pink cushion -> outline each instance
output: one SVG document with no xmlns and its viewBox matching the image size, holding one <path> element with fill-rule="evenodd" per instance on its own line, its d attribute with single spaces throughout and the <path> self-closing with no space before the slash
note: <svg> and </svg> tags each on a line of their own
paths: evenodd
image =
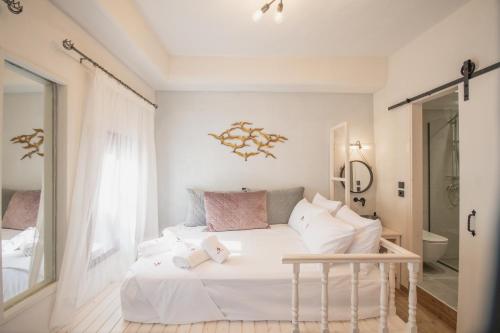
<svg viewBox="0 0 500 333">
<path fill-rule="evenodd" d="M 268 228 L 267 218 L 266 195 L 266 191 L 258 191 L 254 192 L 205 192 L 205 199 L 206 220 L 209 231 L 221 231 L 236 230 L 257 229 Z"/>
<path fill-rule="evenodd" d="M 36 225 L 40 199 L 40 191 L 21 191 L 14 193 L 8 205 L 2 221 L 2 226 L 3 228 L 23 230 L 29 227 L 35 227 Z"/>
</svg>

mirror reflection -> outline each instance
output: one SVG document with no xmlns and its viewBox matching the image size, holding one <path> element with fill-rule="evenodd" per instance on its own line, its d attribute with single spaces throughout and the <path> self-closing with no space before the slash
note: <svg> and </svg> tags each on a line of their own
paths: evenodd
<svg viewBox="0 0 500 333">
<path fill-rule="evenodd" d="M 54 87 L 53 83 L 42 79 L 13 65 L 6 63 L 4 69 L 3 85 L 2 144 L 2 268 L 3 300 L 8 305 L 19 300 L 36 287 L 52 281 L 54 276 L 53 269 L 53 255 L 54 243 L 52 239 L 53 226 L 52 211 L 53 178 L 52 161 L 52 121 L 53 117 L 52 97 Z"/>
<path fill-rule="evenodd" d="M 373 182 L 373 173 L 369 165 L 363 161 L 358 160 L 350 161 L 350 174 L 351 178 L 350 185 L 350 189 L 351 193 L 362 193 L 368 190 L 371 186 Z M 341 177 L 344 177 L 345 171 L 345 165 L 341 169 Z M 343 181 L 341 185 L 345 186 Z"/>
</svg>

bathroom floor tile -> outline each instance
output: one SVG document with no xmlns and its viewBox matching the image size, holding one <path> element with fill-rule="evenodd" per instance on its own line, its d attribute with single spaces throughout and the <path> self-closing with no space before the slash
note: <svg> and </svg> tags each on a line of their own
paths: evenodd
<svg viewBox="0 0 500 333">
<path fill-rule="evenodd" d="M 423 271 L 423 281 L 418 285 L 423 289 L 453 308 L 456 309 L 458 301 L 458 273 L 455 271 L 439 263 L 435 263 L 429 264 L 425 263 Z"/>
</svg>

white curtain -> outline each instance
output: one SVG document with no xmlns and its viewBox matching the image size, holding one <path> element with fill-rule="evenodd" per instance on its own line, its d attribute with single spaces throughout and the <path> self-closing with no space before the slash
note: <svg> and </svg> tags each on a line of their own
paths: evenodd
<svg viewBox="0 0 500 333">
<path fill-rule="evenodd" d="M 79 307 L 110 284 L 121 280 L 130 264 L 135 260 L 137 244 L 146 239 L 158 237 L 158 229 L 156 177 L 156 163 L 154 137 L 154 108 L 96 68 L 92 73 L 91 85 L 85 113 L 70 215 L 69 227 L 51 323 L 51 328 L 63 326 L 72 317 Z"/>
</svg>

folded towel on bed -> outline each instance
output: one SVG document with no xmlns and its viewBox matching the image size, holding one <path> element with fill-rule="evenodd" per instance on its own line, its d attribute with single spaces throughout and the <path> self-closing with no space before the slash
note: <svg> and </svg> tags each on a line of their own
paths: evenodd
<svg viewBox="0 0 500 333">
<path fill-rule="evenodd" d="M 202 241 L 201 246 L 214 261 L 220 264 L 224 262 L 228 257 L 230 253 L 228 249 L 218 240 L 216 236 L 209 236 Z"/>
<path fill-rule="evenodd" d="M 174 265 L 180 268 L 187 269 L 193 268 L 202 263 L 206 261 L 210 258 L 206 251 L 202 249 L 191 244 L 185 243 L 178 243 L 173 250 L 173 254 L 172 258 Z"/>
<path fill-rule="evenodd" d="M 173 249 L 179 243 L 183 243 L 181 239 L 171 232 L 167 230 L 163 232 L 163 237 L 150 240 L 142 242 L 138 246 L 138 257 L 147 257 L 167 252 Z"/>
</svg>

